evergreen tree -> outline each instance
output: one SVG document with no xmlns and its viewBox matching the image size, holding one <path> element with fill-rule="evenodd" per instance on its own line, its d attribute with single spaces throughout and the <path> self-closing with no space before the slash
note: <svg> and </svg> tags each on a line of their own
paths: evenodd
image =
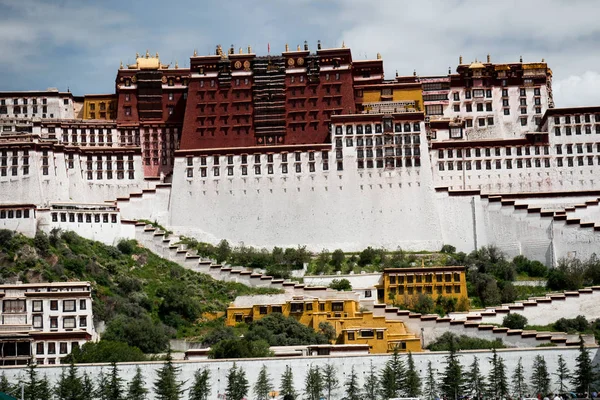
<svg viewBox="0 0 600 400">
<path fill-rule="evenodd" d="M 570 379 L 570 375 L 565 361 L 562 355 L 559 355 L 558 360 L 557 372 L 553 375 L 556 375 L 557 379 L 556 383 L 558 384 L 558 389 L 560 393 L 564 393 L 567 389 L 564 383 Z"/>
<path fill-rule="evenodd" d="M 4 372 L 0 375 L 0 392 L 4 393 L 8 393 L 13 391 L 15 386 L 11 384 L 8 380 Z"/>
<path fill-rule="evenodd" d="M 47 400 L 52 398 L 52 389 L 48 380 L 47 375 L 43 375 L 45 376 L 39 381 L 38 391 L 39 397 L 37 397 L 41 400 Z"/>
<path fill-rule="evenodd" d="M 512 376 L 512 380 L 513 390 L 515 394 L 515 397 L 519 398 L 523 398 L 525 394 L 526 394 L 528 390 L 527 385 L 525 381 L 525 376 L 524 369 L 522 363 L 522 358 L 520 357 L 516 366 L 514 372 Z"/>
<path fill-rule="evenodd" d="M 479 361 L 477 357 L 474 357 L 472 362 L 469 368 L 469 371 L 465 373 L 465 389 L 468 394 L 473 397 L 478 399 L 482 398 L 486 383 L 484 377 L 481 373 L 479 365 Z"/>
<path fill-rule="evenodd" d="M 147 396 L 148 391 L 145 386 L 145 384 L 141 370 L 142 369 L 137 365 L 135 375 L 129 383 L 128 388 L 127 400 L 142 400 L 146 399 L 146 394 Z"/>
<path fill-rule="evenodd" d="M 456 400 L 462 396 L 463 388 L 463 378 L 462 367 L 457 355 L 454 339 L 452 339 L 449 344 L 449 353 L 446 357 L 445 365 L 446 365 L 442 378 L 441 390 L 444 396 L 448 399 L 452 399 Z"/>
<path fill-rule="evenodd" d="M 384 367 L 381 372 L 381 376 L 379 380 L 379 394 L 382 399 L 388 399 L 397 397 L 397 387 L 396 376 L 392 367 L 388 361 Z"/>
<path fill-rule="evenodd" d="M 177 379 L 180 369 L 174 366 L 170 348 L 169 347 L 165 362 L 162 368 L 157 371 L 157 378 L 154 383 L 154 387 L 155 399 L 160 400 L 179 400 L 182 393 L 182 382 L 178 381 Z"/>
<path fill-rule="evenodd" d="M 109 379 L 108 375 L 104 373 L 103 369 L 101 369 L 98 375 L 97 387 L 95 391 L 95 395 L 98 400 L 110 400 L 109 387 Z"/>
<path fill-rule="evenodd" d="M 360 390 L 358 382 L 358 377 L 355 371 L 354 366 L 352 366 L 350 375 L 345 383 L 345 395 L 344 400 L 360 400 Z"/>
<path fill-rule="evenodd" d="M 269 394 L 273 389 L 270 379 L 269 375 L 268 375 L 266 366 L 263 364 L 254 387 L 254 393 L 256 397 L 256 400 L 269 400 Z"/>
<path fill-rule="evenodd" d="M 490 397 L 497 398 L 505 398 L 508 394 L 508 387 L 506 374 L 506 370 L 503 358 L 498 356 L 495 347 L 492 352 L 492 356 L 489 360 L 491 364 L 490 372 L 488 378 L 488 393 Z"/>
<path fill-rule="evenodd" d="M 194 382 L 190 390 L 189 396 L 189 400 L 207 400 L 211 390 L 210 379 L 210 371 L 206 368 L 196 371 L 194 375 Z"/>
<path fill-rule="evenodd" d="M 41 398 L 39 392 L 39 386 L 40 382 L 37 375 L 36 366 L 34 363 L 30 363 L 27 370 L 27 380 L 23 381 L 24 387 L 24 400 L 47 400 Z"/>
<path fill-rule="evenodd" d="M 119 377 L 119 373 L 117 365 L 114 361 L 111 365 L 111 370 L 108 379 L 108 392 L 111 400 L 124 400 L 123 394 L 124 396 L 123 383 L 123 379 Z"/>
<path fill-rule="evenodd" d="M 331 400 L 332 395 L 339 387 L 339 381 L 337 377 L 337 371 L 334 365 L 330 364 L 326 364 L 323 368 L 322 376 L 323 380 L 323 384 L 324 390 L 327 400 Z"/>
<path fill-rule="evenodd" d="M 72 362 L 67 369 L 63 369 L 54 391 L 57 400 L 88 400 L 89 394 L 83 392 L 83 387 L 81 378 L 77 375 L 77 369 Z"/>
<path fill-rule="evenodd" d="M 408 357 L 407 368 L 404 381 L 404 393 L 405 397 L 418 397 L 422 394 L 421 385 L 421 380 L 418 371 L 416 370 L 412 354 L 412 352 L 408 352 Z"/>
<path fill-rule="evenodd" d="M 432 366 L 432 362 L 428 361 L 427 371 L 427 375 L 425 381 L 424 395 L 427 400 L 433 400 L 437 398 L 437 392 L 436 373 Z"/>
<path fill-rule="evenodd" d="M 228 400 L 240 400 L 245 397 L 246 397 L 248 393 L 249 385 L 245 372 L 242 368 L 237 367 L 235 362 L 232 367 L 229 371 L 227 377 L 227 383 L 226 394 Z"/>
<path fill-rule="evenodd" d="M 296 395 L 297 395 L 294 386 L 294 382 L 292 370 L 290 366 L 287 364 L 285 370 L 282 376 L 280 388 L 280 395 L 285 398 L 285 397 L 295 399 Z"/>
<path fill-rule="evenodd" d="M 318 400 L 322 397 L 323 391 L 323 382 L 321 374 L 319 369 L 316 365 L 314 368 L 311 364 L 310 366 L 305 379 L 305 391 L 306 400 Z"/>
<path fill-rule="evenodd" d="M 536 394 L 546 395 L 549 391 L 550 382 L 550 378 L 548 374 L 546 363 L 542 355 L 537 355 L 534 359 L 532 370 L 531 385 Z"/>
<path fill-rule="evenodd" d="M 594 371 L 589 352 L 584 345 L 583 338 L 580 337 L 579 350 L 579 354 L 576 359 L 576 365 L 572 377 L 571 382 L 574 388 L 577 393 L 587 393 L 591 384 L 594 382 Z"/>
<path fill-rule="evenodd" d="M 366 400 L 377 400 L 378 388 L 378 380 L 376 372 L 371 360 L 369 372 L 365 379 L 363 387 L 364 397 L 365 395 Z"/>
<path fill-rule="evenodd" d="M 94 395 L 95 391 L 94 385 L 93 382 L 87 373 L 88 372 L 84 372 L 82 378 L 82 389 L 84 393 Z"/>
<path fill-rule="evenodd" d="M 406 381 L 405 383 L 406 375 L 406 370 L 403 359 L 400 356 L 397 347 L 394 350 L 391 360 L 389 362 L 391 367 L 394 372 L 396 383 L 396 389 L 397 393 L 402 393 L 406 391 Z"/>
</svg>

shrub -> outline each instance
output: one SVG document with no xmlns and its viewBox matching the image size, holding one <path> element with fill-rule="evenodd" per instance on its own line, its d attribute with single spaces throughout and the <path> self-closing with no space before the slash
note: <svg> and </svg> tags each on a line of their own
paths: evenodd
<svg viewBox="0 0 600 400">
<path fill-rule="evenodd" d="M 36 234 L 34 238 L 34 245 L 38 251 L 40 255 L 45 257 L 49 255 L 50 251 L 50 241 L 47 234 L 41 230 L 36 232 Z"/>
<path fill-rule="evenodd" d="M 118 242 L 117 247 L 117 248 L 120 252 L 124 254 L 129 255 L 133 254 L 135 250 L 136 244 L 135 240 L 127 240 L 123 239 Z"/>
<path fill-rule="evenodd" d="M 576 332 L 584 332 L 590 328 L 590 324 L 587 320 L 582 314 L 576 317 L 571 319 L 561 318 L 553 324 L 554 329 L 561 332 L 567 332 L 571 333 Z"/>
<path fill-rule="evenodd" d="M 14 235 L 15 234 L 11 231 L 6 229 L 0 229 L 0 247 L 4 248 L 8 248 L 8 246 Z"/>
<path fill-rule="evenodd" d="M 64 359 L 65 363 L 97 363 L 120 362 L 133 362 L 146 361 L 147 357 L 142 352 L 139 348 L 130 346 L 126 343 L 103 340 L 96 342 L 87 342 L 82 347 L 74 348 L 70 354 Z"/>
<path fill-rule="evenodd" d="M 119 315 L 109 322 L 103 337 L 104 340 L 121 342 L 133 347 L 138 347 L 143 353 L 158 353 L 164 351 L 167 347 L 170 336 L 165 328 L 162 324 L 153 322 L 149 317 L 135 318 L 131 318 L 121 315 Z"/>
<path fill-rule="evenodd" d="M 503 320 L 502 325 L 510 329 L 524 329 L 527 324 L 527 318 L 520 314 L 515 313 L 511 313 L 507 315 L 506 315 Z"/>
<path fill-rule="evenodd" d="M 351 291 L 352 287 L 349 280 L 344 278 L 345 279 L 335 279 L 330 283 L 329 287 L 338 291 Z"/>
<path fill-rule="evenodd" d="M 456 335 L 450 332 L 446 332 L 433 342 L 428 345 L 427 348 L 432 351 L 450 351 L 450 342 L 454 342 L 454 348 L 458 350 L 490 349 L 497 348 L 503 348 L 505 347 L 500 339 L 497 339 L 493 341 L 479 338 L 472 338 L 465 335 Z"/>
<path fill-rule="evenodd" d="M 440 251 L 442 253 L 448 254 L 452 254 L 456 253 L 456 247 L 451 245 L 446 244 L 444 245 L 443 245 Z"/>
</svg>

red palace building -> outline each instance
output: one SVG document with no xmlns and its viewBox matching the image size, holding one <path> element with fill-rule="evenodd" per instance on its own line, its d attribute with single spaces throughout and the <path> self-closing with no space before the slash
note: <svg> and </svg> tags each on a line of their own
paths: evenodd
<svg viewBox="0 0 600 400">
<path fill-rule="evenodd" d="M 233 46 L 225 53 L 218 45 L 214 55 L 200 56 L 195 53 L 190 60 L 190 69 L 161 64 L 158 55 L 136 56 L 136 63 L 119 69 L 116 81 L 118 100 L 117 126 L 122 136 L 134 138 L 134 142 L 142 147 L 144 170 L 147 177 L 164 177 L 172 172 L 175 150 L 191 151 L 242 148 L 268 146 L 309 146 L 330 143 L 330 124 L 332 115 L 353 114 L 361 110 L 361 98 L 355 97 L 355 89 L 383 83 L 383 62 L 378 55 L 377 60 L 353 61 L 350 48 L 322 49 L 320 43 L 316 52 L 310 52 L 307 42 L 293 52 L 288 49 L 280 55 L 256 56 L 248 46 L 248 52 L 235 52 Z"/>
</svg>

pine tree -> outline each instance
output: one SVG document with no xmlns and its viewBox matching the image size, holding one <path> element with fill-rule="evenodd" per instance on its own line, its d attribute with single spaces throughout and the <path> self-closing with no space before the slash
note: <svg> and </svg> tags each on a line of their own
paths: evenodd
<svg viewBox="0 0 600 400">
<path fill-rule="evenodd" d="M 571 382 L 574 388 L 577 393 L 587 393 L 591 384 L 594 382 L 594 371 L 589 353 L 589 351 L 585 348 L 583 338 L 580 337 L 579 350 L 579 354 L 576 359 L 576 365 L 572 377 Z"/>
<path fill-rule="evenodd" d="M 310 366 L 305 379 L 305 386 L 304 393 L 305 391 L 306 400 L 318 400 L 322 397 L 323 391 L 323 382 L 321 374 L 319 369 L 316 365 L 314 368 L 311 364 Z"/>
<path fill-rule="evenodd" d="M 194 375 L 194 382 L 190 390 L 189 396 L 189 400 L 207 400 L 211 390 L 210 379 L 210 371 L 206 368 L 196 371 Z"/>
<path fill-rule="evenodd" d="M 416 397 L 420 396 L 422 392 L 421 387 L 421 380 L 418 372 L 415 367 L 414 360 L 411 352 L 409 351 L 408 356 L 407 368 L 404 381 L 404 393 L 405 397 Z"/>
<path fill-rule="evenodd" d="M 557 379 L 556 383 L 558 384 L 558 389 L 560 393 L 564 393 L 567 389 L 564 383 L 570 379 L 570 375 L 565 361 L 562 355 L 559 355 L 558 360 L 557 372 L 553 375 L 556 375 Z"/>
<path fill-rule="evenodd" d="M 366 400 L 377 400 L 378 388 L 378 384 L 379 384 L 376 372 L 373 365 L 371 360 L 369 372 L 365 379 L 363 387 L 364 397 L 365 395 Z"/>
<path fill-rule="evenodd" d="M 38 392 L 39 396 L 38 399 L 43 400 L 47 400 L 52 398 L 52 389 L 48 380 L 47 375 L 43 375 L 45 376 L 39 381 Z"/>
<path fill-rule="evenodd" d="M 516 366 L 513 374 L 512 379 L 513 390 L 516 398 L 522 398 L 526 394 L 528 390 L 527 385 L 525 381 L 525 376 L 524 369 L 522 363 L 522 358 L 520 357 Z"/>
<path fill-rule="evenodd" d="M 228 400 L 240 400 L 247 396 L 249 387 L 248 381 L 246 377 L 245 371 L 241 368 L 237 367 L 235 362 L 232 367 L 229 371 L 227 377 L 227 383 L 226 394 Z"/>
<path fill-rule="evenodd" d="M 86 400 L 89 396 L 89 394 L 83 392 L 83 387 L 81 379 L 77 373 L 77 369 L 73 363 L 71 363 L 67 370 L 63 369 L 60 377 L 54 391 L 57 400 Z"/>
<path fill-rule="evenodd" d="M 398 393 L 397 387 L 396 376 L 389 362 L 384 366 L 381 372 L 381 376 L 379 380 L 379 394 L 382 399 L 396 398 Z"/>
<path fill-rule="evenodd" d="M 394 351 L 391 359 L 389 362 L 391 367 L 394 372 L 396 383 L 396 389 L 397 393 L 402 393 L 406 391 L 406 381 L 405 383 L 406 376 L 406 370 L 403 359 L 400 357 L 398 349 L 394 347 Z"/>
<path fill-rule="evenodd" d="M 427 371 L 427 375 L 425 381 L 424 395 L 427 400 L 433 400 L 437 398 L 437 392 L 436 373 L 432 366 L 432 362 L 428 361 Z"/>
<path fill-rule="evenodd" d="M 146 394 L 147 396 L 148 391 L 145 386 L 145 383 L 142 375 L 141 368 L 137 365 L 135 375 L 129 383 L 128 388 L 127 400 L 142 400 L 146 399 Z"/>
<path fill-rule="evenodd" d="M 4 372 L 0 375 L 0 392 L 4 393 L 8 393 L 13 391 L 15 386 L 11 384 L 8 380 Z"/>
<path fill-rule="evenodd" d="M 487 391 L 490 397 L 497 398 L 503 398 L 507 396 L 508 392 L 508 387 L 506 374 L 506 370 L 503 358 L 498 356 L 495 347 L 492 351 L 492 356 L 489 360 L 491 364 L 490 372 L 488 378 L 488 389 Z"/>
<path fill-rule="evenodd" d="M 97 387 L 95 391 L 95 395 L 98 400 L 110 400 L 109 387 L 109 377 L 104 372 L 102 368 L 98 375 Z"/>
<path fill-rule="evenodd" d="M 45 400 L 40 397 L 39 390 L 39 386 L 40 382 L 37 375 L 36 366 L 34 363 L 30 363 L 27 370 L 27 380 L 23 381 L 24 387 L 24 396 L 25 400 Z"/>
<path fill-rule="evenodd" d="M 294 399 L 297 395 L 294 386 L 294 380 L 292 370 L 290 366 L 287 364 L 285 370 L 282 376 L 280 388 L 280 395 L 284 398 L 290 399 L 288 398 Z"/>
<path fill-rule="evenodd" d="M 269 393 L 273 390 L 273 386 L 270 382 L 270 378 L 267 372 L 267 367 L 263 364 L 254 387 L 254 393 L 256 397 L 256 400 L 269 400 Z"/>
<path fill-rule="evenodd" d="M 119 373 L 118 368 L 116 362 L 112 362 L 111 365 L 111 369 L 110 374 L 108 378 L 108 392 L 111 400 L 124 400 L 123 394 L 124 396 L 123 383 L 123 379 L 119 377 Z"/>
<path fill-rule="evenodd" d="M 542 355 L 537 355 L 534 359 L 532 370 L 531 385 L 536 394 L 546 395 L 549 391 L 550 382 L 550 378 L 548 374 L 546 363 Z"/>
<path fill-rule="evenodd" d="M 447 399 L 452 399 L 456 400 L 462 396 L 463 386 L 463 378 L 462 367 L 458 358 L 455 345 L 454 340 L 450 340 L 449 353 L 445 362 L 446 366 L 442 378 L 441 391 Z"/>
<path fill-rule="evenodd" d="M 95 391 L 94 385 L 93 382 L 87 373 L 88 372 L 84 372 L 82 378 L 82 389 L 84 393 L 94 395 Z"/>
<path fill-rule="evenodd" d="M 465 373 L 465 388 L 467 393 L 476 398 L 482 398 L 486 383 L 479 366 L 479 361 L 477 357 L 474 357 L 472 362 L 469 368 L 469 371 Z"/>
<path fill-rule="evenodd" d="M 169 347 L 165 362 L 162 368 L 157 371 L 157 378 L 154 383 L 154 387 L 155 399 L 160 400 L 178 400 L 181 398 L 182 390 L 182 382 L 178 381 L 177 379 L 180 369 L 174 366 L 170 348 Z"/>
<path fill-rule="evenodd" d="M 339 381 L 337 377 L 337 372 L 334 365 L 330 364 L 326 364 L 323 368 L 322 376 L 323 378 L 323 384 L 324 390 L 327 400 L 331 400 L 332 395 L 339 387 Z"/>
<path fill-rule="evenodd" d="M 345 383 L 345 395 L 344 400 L 360 400 L 360 390 L 358 382 L 358 377 L 355 371 L 354 366 L 352 366 L 350 375 Z"/>
</svg>

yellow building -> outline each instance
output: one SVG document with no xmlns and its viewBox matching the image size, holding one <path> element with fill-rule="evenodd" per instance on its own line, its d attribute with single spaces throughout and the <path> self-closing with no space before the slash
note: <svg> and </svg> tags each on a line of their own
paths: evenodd
<svg viewBox="0 0 600 400">
<path fill-rule="evenodd" d="M 115 120 L 117 111 L 117 96 L 113 94 L 93 94 L 84 96 L 83 113 L 83 119 L 102 120 Z"/>
<path fill-rule="evenodd" d="M 421 83 L 416 81 L 416 77 L 398 77 L 396 81 L 365 85 L 359 85 L 355 86 L 355 99 L 358 109 L 365 112 L 376 112 L 387 104 L 394 107 L 399 112 L 411 111 L 418 112 L 423 111 L 423 102 L 422 87 Z"/>
<path fill-rule="evenodd" d="M 409 351 L 416 352 L 421 351 L 421 343 L 419 338 L 407 331 L 402 321 L 394 320 L 388 320 L 383 316 L 374 316 L 371 311 L 361 311 L 357 293 L 348 292 L 335 292 L 323 291 L 323 296 L 316 297 L 302 296 L 291 297 L 287 295 L 261 296 L 239 296 L 228 309 L 226 322 L 227 326 L 234 326 L 238 323 L 256 320 L 272 313 L 280 313 L 284 315 L 293 317 L 303 324 L 317 330 L 321 322 L 328 322 L 335 328 L 337 339 L 336 344 L 367 344 L 371 353 L 382 353 L 393 352 L 395 347 L 400 351 Z"/>
<path fill-rule="evenodd" d="M 459 266 L 442 266 L 440 267 L 425 267 L 405 268 L 385 269 L 382 276 L 383 290 L 378 292 L 379 302 L 398 305 L 403 304 L 408 306 L 421 295 L 426 295 L 430 296 L 435 300 L 438 296 L 456 298 L 459 306 L 468 305 L 468 297 L 466 283 L 465 267 Z"/>
</svg>

